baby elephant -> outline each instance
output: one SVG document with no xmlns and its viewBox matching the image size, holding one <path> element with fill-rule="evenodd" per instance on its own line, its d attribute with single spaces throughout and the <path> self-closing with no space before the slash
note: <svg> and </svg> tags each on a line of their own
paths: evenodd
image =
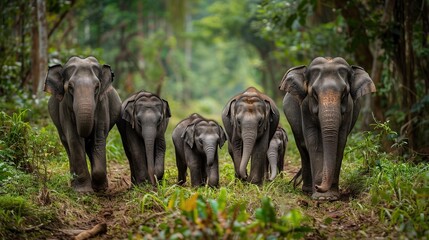
<svg viewBox="0 0 429 240">
<path fill-rule="evenodd" d="M 282 172 L 283 171 L 284 163 L 284 158 L 288 141 L 288 138 L 286 132 L 282 127 L 278 126 L 276 131 L 272 139 L 271 139 L 267 153 L 268 162 L 267 169 L 267 177 L 269 173 L 269 180 L 272 181 L 276 176 L 278 172 Z"/>
<path fill-rule="evenodd" d="M 122 117 L 117 125 L 120 132 L 125 152 L 129 161 L 131 173 L 131 179 L 133 184 L 140 184 L 149 180 L 155 187 L 156 181 L 162 179 L 164 172 L 164 160 L 166 148 L 165 137 L 164 137 L 168 122 L 171 115 L 169 106 L 167 101 L 152 93 L 144 91 L 140 91 L 124 101 L 122 105 Z"/>
<path fill-rule="evenodd" d="M 219 179 L 218 158 L 218 145 L 221 149 L 226 140 L 225 134 L 223 129 L 218 123 L 213 120 L 209 120 L 204 118 L 198 114 L 194 113 L 189 117 L 183 120 L 177 125 L 172 134 L 173 144 L 174 142 L 176 157 L 176 162 L 178 170 L 178 184 L 183 185 L 186 181 L 186 170 L 189 165 L 192 186 L 201 186 L 207 183 L 210 186 L 214 187 L 218 186 Z"/>
</svg>

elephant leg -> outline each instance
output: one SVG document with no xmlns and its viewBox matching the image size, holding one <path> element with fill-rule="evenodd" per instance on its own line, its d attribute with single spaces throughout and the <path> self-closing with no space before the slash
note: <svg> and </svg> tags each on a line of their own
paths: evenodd
<svg viewBox="0 0 429 240">
<path fill-rule="evenodd" d="M 176 164 L 178 171 L 178 178 L 177 183 L 180 185 L 182 185 L 186 183 L 186 175 L 187 165 L 185 159 L 185 158 L 182 154 L 183 149 L 182 149 L 178 146 L 175 145 Z"/>
<path fill-rule="evenodd" d="M 235 176 L 235 177 L 240 179 L 242 180 L 240 176 L 239 171 L 242 155 L 242 144 L 241 139 L 237 139 L 239 140 L 235 140 L 232 142 L 228 142 L 228 149 L 231 156 L 234 164 Z"/>
<path fill-rule="evenodd" d="M 93 190 L 91 184 L 91 177 L 89 173 L 86 160 L 84 143 L 83 139 L 75 137 L 74 140 L 69 140 L 68 144 L 70 152 L 69 162 L 70 166 L 70 172 L 72 176 L 71 185 L 77 192 L 92 192 Z"/>
<path fill-rule="evenodd" d="M 131 149 L 129 148 L 128 139 L 126 135 L 126 124 L 122 121 L 121 121 L 117 123 L 117 127 L 121 136 L 122 144 L 129 163 L 131 176 L 131 180 L 133 181 L 133 177 L 135 174 L 133 163 L 131 160 Z"/>
<path fill-rule="evenodd" d="M 219 185 L 219 171 L 218 156 L 217 151 L 215 155 L 215 160 L 212 166 L 207 168 L 207 182 L 210 187 L 218 187 Z"/>
<path fill-rule="evenodd" d="M 95 191 L 103 191 L 107 190 L 108 186 L 107 172 L 106 159 L 106 144 L 105 137 L 100 137 L 100 139 L 94 141 L 91 145 L 91 150 L 87 153 L 90 153 L 91 165 L 92 186 Z"/>
<path fill-rule="evenodd" d="M 134 185 L 140 184 L 148 180 L 149 178 L 147 167 L 146 159 L 146 155 L 144 147 L 143 141 L 131 127 L 128 123 L 125 127 L 125 135 L 127 139 L 126 141 L 127 147 L 124 148 L 129 161 L 130 166 L 132 175 L 131 176 L 131 180 Z"/>
<path fill-rule="evenodd" d="M 165 159 L 166 143 L 164 137 L 157 139 L 156 142 L 155 149 L 156 147 L 155 154 L 155 173 L 157 180 L 162 180 L 164 173 L 164 163 Z"/>
<path fill-rule="evenodd" d="M 310 155 L 307 149 L 304 144 L 300 144 L 298 148 L 301 158 L 302 176 L 303 184 L 302 188 L 303 192 L 307 193 L 311 193 L 313 188 L 313 180 L 312 176 L 310 159 Z"/>
<path fill-rule="evenodd" d="M 203 165 L 200 161 L 198 155 L 193 152 L 189 147 L 185 147 L 185 155 L 187 164 L 190 170 L 191 185 L 194 187 L 204 185 L 203 178 L 202 169 Z"/>
<path fill-rule="evenodd" d="M 303 192 L 307 193 L 311 193 L 313 188 L 312 176 L 311 171 L 309 151 L 307 149 L 304 136 L 303 130 L 303 126 L 302 121 L 308 118 L 302 118 L 300 102 L 287 92 L 283 101 L 284 111 L 286 117 L 291 127 L 296 144 L 301 157 L 301 169 L 303 184 L 302 188 Z"/>
<path fill-rule="evenodd" d="M 201 173 L 202 181 L 205 185 L 207 183 L 208 179 L 208 175 L 209 169 L 207 163 L 204 161 L 203 161 L 200 166 L 201 166 L 201 171 L 200 169 Z"/>
<path fill-rule="evenodd" d="M 248 180 L 249 182 L 254 184 L 261 185 L 263 182 L 266 166 L 268 161 L 267 157 L 268 143 L 268 130 L 255 144 L 252 154 L 252 158 L 251 162 L 250 173 Z"/>
</svg>

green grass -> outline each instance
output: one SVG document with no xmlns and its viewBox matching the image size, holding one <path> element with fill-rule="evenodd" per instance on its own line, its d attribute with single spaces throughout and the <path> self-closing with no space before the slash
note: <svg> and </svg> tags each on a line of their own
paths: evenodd
<svg viewBox="0 0 429 240">
<path fill-rule="evenodd" d="M 109 135 L 107 149 L 108 169 L 111 181 L 119 186 L 118 191 L 104 195 L 91 194 L 85 195 L 75 193 L 69 186 L 70 180 L 67 157 L 57 135 L 55 127 L 50 123 L 44 126 L 37 125 L 28 129 L 26 145 L 27 160 L 35 170 L 29 173 L 19 168 L 6 158 L 0 160 L 0 217 L 1 221 L 0 238 L 37 238 L 50 236 L 56 228 L 85 229 L 91 228 L 95 220 L 109 222 L 107 237 L 139 239 L 144 236 L 159 239 L 186 237 L 197 239 L 209 236 L 213 238 L 224 235 L 237 238 L 258 239 L 292 238 L 305 236 L 311 238 L 366 238 L 381 237 L 396 238 L 400 237 L 421 238 L 429 235 L 428 225 L 429 170 L 426 164 L 414 165 L 396 154 L 381 152 L 381 140 L 388 136 L 395 147 L 401 146 L 386 123 L 377 123 L 377 131 L 353 134 L 349 139 L 344 158 L 340 181 L 344 199 L 336 202 L 315 202 L 288 183 L 292 174 L 283 174 L 259 187 L 236 180 L 232 163 L 226 145 L 220 150 L 220 188 L 191 188 L 189 181 L 182 187 L 175 185 L 177 178 L 174 151 L 170 134 L 181 118 L 173 116 L 166 134 L 167 146 L 164 178 L 156 189 L 148 185 L 126 189 L 120 184 L 129 177 L 129 169 L 116 126 Z M 287 150 L 286 169 L 299 167 L 299 156 L 293 141 L 293 137 L 289 135 L 290 142 Z M 21 118 L 7 118 L 9 125 L 29 125 Z M 12 154 L 17 148 L 1 147 L 0 154 Z M 2 127 L 0 134 L 7 137 L 11 128 Z M 57 238 L 71 237 L 58 232 Z M 291 133 L 283 117 L 282 125 Z M 184 117 L 189 115 L 182 111 Z"/>
</svg>

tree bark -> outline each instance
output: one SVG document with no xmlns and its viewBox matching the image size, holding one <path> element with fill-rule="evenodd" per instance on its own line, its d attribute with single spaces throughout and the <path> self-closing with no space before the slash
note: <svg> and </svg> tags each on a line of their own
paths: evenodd
<svg viewBox="0 0 429 240">
<path fill-rule="evenodd" d="M 46 17 L 46 6 L 44 0 L 34 0 L 33 5 L 33 18 L 34 20 L 32 30 L 32 50 L 31 54 L 32 64 L 31 68 L 32 86 L 32 92 L 34 97 L 39 98 L 42 92 L 43 84 L 47 73 L 48 63 L 48 37 Z"/>
<path fill-rule="evenodd" d="M 370 49 L 369 38 L 367 34 L 362 15 L 358 10 L 365 7 L 358 5 L 362 3 L 357 2 L 338 0 L 334 0 L 335 7 L 339 9 L 348 26 L 347 33 L 350 39 L 355 39 L 351 42 L 355 46 L 350 46 L 354 51 L 355 60 L 359 66 L 363 67 L 366 71 L 370 72 L 370 76 L 373 78 L 375 86 L 378 86 L 380 82 L 382 69 L 382 63 L 379 63 L 378 55 L 380 52 L 373 54 Z M 371 109 L 378 120 L 383 120 L 384 116 L 379 96 L 365 96 L 364 106 L 361 113 L 363 121 L 362 126 L 363 129 L 367 129 L 372 121 L 373 123 Z"/>
</svg>

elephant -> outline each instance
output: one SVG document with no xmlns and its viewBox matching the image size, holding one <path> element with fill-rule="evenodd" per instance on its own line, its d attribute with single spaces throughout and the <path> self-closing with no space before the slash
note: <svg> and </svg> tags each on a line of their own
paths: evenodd
<svg viewBox="0 0 429 240">
<path fill-rule="evenodd" d="M 178 123 L 178 124 L 173 131 L 172 136 L 176 157 L 176 163 L 178 170 L 178 184 L 183 185 L 186 181 L 186 176 L 187 166 L 190 170 L 191 180 L 191 184 L 193 187 L 200 186 L 207 184 L 212 187 L 218 187 L 219 182 L 218 145 L 221 149 L 226 140 L 225 132 L 221 126 L 216 121 L 205 118 L 198 114 L 194 113 L 187 118 Z"/>
<path fill-rule="evenodd" d="M 301 157 L 301 170 L 303 183 L 302 190 L 307 193 L 311 194 L 312 199 L 321 200 L 338 200 L 340 196 L 339 189 L 339 179 L 344 150 L 348 135 L 355 124 L 360 110 L 359 97 L 376 91 L 375 85 L 365 70 L 358 66 L 350 65 L 341 57 L 332 58 L 316 57 L 308 67 L 300 66 L 289 69 L 284 76 L 279 87 L 282 90 L 287 92 L 283 100 L 283 110 L 290 125 Z"/>
<path fill-rule="evenodd" d="M 268 162 L 267 169 L 267 177 L 269 173 L 269 177 L 268 178 L 271 182 L 276 177 L 278 172 L 282 172 L 284 168 L 284 159 L 286 151 L 286 149 L 288 141 L 287 133 L 286 132 L 282 127 L 278 126 L 276 131 L 270 142 L 269 147 L 267 153 Z"/>
<path fill-rule="evenodd" d="M 142 90 L 127 98 L 122 104 L 121 113 L 121 117 L 117 125 L 120 133 L 124 149 L 129 162 L 131 174 L 131 180 L 133 185 L 138 185 L 149 181 L 155 187 L 157 182 L 163 178 L 164 170 L 164 162 L 166 147 L 165 134 L 171 114 L 168 102 L 155 94 Z"/>
<path fill-rule="evenodd" d="M 83 59 L 75 56 L 70 58 L 64 66 L 58 65 L 49 67 L 45 82 L 44 91 L 51 94 L 48 104 L 48 110 L 53 122 L 56 127 L 62 143 L 67 153 L 72 177 L 71 186 L 78 192 L 104 191 L 109 187 L 106 172 L 106 139 L 109 132 L 118 120 L 120 116 L 121 106 L 121 99 L 112 85 L 114 75 L 109 65 L 101 65 L 96 58 L 91 56 Z M 91 168 L 91 175 L 88 170 L 85 153 L 89 157 Z"/>
<path fill-rule="evenodd" d="M 266 169 L 267 159 L 267 152 L 269 143 L 277 128 L 280 116 L 277 108 L 273 100 L 253 87 L 250 87 L 243 92 L 235 96 L 227 103 L 222 112 L 222 119 L 227 137 L 228 141 L 228 150 L 233 160 L 236 178 L 247 181 L 251 183 L 260 185 L 263 182 Z M 246 169 L 250 159 L 252 158 L 249 177 Z"/>
</svg>

